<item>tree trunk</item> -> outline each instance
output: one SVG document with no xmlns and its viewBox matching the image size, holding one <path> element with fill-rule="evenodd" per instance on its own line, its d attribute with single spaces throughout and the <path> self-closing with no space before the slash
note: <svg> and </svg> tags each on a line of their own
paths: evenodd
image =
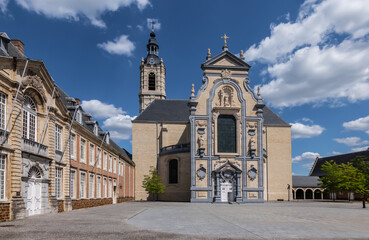
<svg viewBox="0 0 369 240">
<path fill-rule="evenodd" d="M 365 206 L 366 200 L 364 196 L 362 199 L 363 208 L 366 208 L 366 204 Z"/>
</svg>

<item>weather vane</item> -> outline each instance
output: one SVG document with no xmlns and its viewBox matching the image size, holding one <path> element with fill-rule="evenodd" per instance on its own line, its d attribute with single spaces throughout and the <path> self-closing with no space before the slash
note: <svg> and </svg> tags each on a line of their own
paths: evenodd
<svg viewBox="0 0 369 240">
<path fill-rule="evenodd" d="M 224 39 L 224 46 L 227 46 L 227 39 L 229 38 L 225 33 L 224 36 L 220 37 Z"/>
<path fill-rule="evenodd" d="M 151 21 L 152 27 L 152 32 L 154 32 L 154 27 L 155 21 L 153 20 Z"/>
</svg>

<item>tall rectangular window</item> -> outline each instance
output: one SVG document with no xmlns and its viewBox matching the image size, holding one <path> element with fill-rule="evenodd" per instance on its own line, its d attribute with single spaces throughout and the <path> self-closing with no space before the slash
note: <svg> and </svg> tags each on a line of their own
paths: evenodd
<svg viewBox="0 0 369 240">
<path fill-rule="evenodd" d="M 70 173 L 70 196 L 72 199 L 75 198 L 75 170 L 71 170 Z"/>
<path fill-rule="evenodd" d="M 97 183 L 96 188 L 97 198 L 101 198 L 101 176 L 97 176 Z"/>
<path fill-rule="evenodd" d="M 75 136 L 73 133 L 70 137 L 70 155 L 73 160 L 75 157 L 74 145 L 75 143 Z"/>
<path fill-rule="evenodd" d="M 61 126 L 56 124 L 55 127 L 55 149 L 61 151 L 62 149 L 61 143 L 62 141 L 62 128 Z"/>
<path fill-rule="evenodd" d="M 89 183 L 89 198 L 94 198 L 94 194 L 95 196 L 94 191 L 94 174 L 90 174 Z"/>
<path fill-rule="evenodd" d="M 1 129 L 5 130 L 6 120 L 6 95 L 4 93 L 0 92 L 0 129 Z"/>
<path fill-rule="evenodd" d="M 112 156 L 109 156 L 109 172 L 112 172 Z"/>
<path fill-rule="evenodd" d="M 82 139 L 81 139 L 80 154 L 80 161 L 84 163 L 85 163 L 85 147 L 86 141 Z"/>
<path fill-rule="evenodd" d="M 94 151 L 94 145 L 90 144 L 89 155 L 89 159 L 90 165 L 94 165 L 94 153 L 93 155 Z"/>
<path fill-rule="evenodd" d="M 97 151 L 97 167 L 100 168 L 101 168 L 101 151 L 100 147 Z"/>
<path fill-rule="evenodd" d="M 2 155 L 1 153 L 0 158 L 0 200 L 4 200 L 5 198 L 5 185 L 6 167 L 6 155 Z"/>
<path fill-rule="evenodd" d="M 220 115 L 217 120 L 217 131 L 218 139 L 217 137 L 218 145 L 217 143 L 218 151 L 218 152 L 223 153 L 236 153 L 236 120 L 234 116 L 232 115 Z"/>
<path fill-rule="evenodd" d="M 116 167 L 117 162 L 115 157 L 114 159 L 113 164 L 113 173 L 114 173 L 118 172 L 116 171 L 117 165 Z"/>
<path fill-rule="evenodd" d="M 103 197 L 106 198 L 107 196 L 107 179 L 105 176 L 103 179 Z"/>
<path fill-rule="evenodd" d="M 107 154 L 108 153 L 104 152 L 103 165 L 103 170 L 107 170 Z"/>
<path fill-rule="evenodd" d="M 80 198 L 85 198 L 86 196 L 86 173 L 82 172 L 80 174 Z"/>
<path fill-rule="evenodd" d="M 59 199 L 62 197 L 62 168 L 56 167 L 55 182 L 55 190 L 56 198 Z"/>
<path fill-rule="evenodd" d="M 109 197 L 112 197 L 112 180 L 113 179 L 109 178 L 109 183 L 108 187 L 109 191 Z"/>
</svg>

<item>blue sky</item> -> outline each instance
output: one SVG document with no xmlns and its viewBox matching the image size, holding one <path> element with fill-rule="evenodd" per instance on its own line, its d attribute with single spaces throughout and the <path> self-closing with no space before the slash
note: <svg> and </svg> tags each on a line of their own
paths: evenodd
<svg viewBox="0 0 369 240">
<path fill-rule="evenodd" d="M 138 114 L 139 66 L 142 57 L 146 56 L 146 46 L 150 31 L 149 19 L 156 19 L 156 31 L 160 49 L 159 54 L 166 66 L 166 91 L 168 99 L 188 99 L 192 82 L 198 90 L 203 76 L 200 67 L 205 59 L 209 47 L 213 55 L 220 53 L 223 41 L 220 37 L 225 33 L 229 36 L 229 50 L 235 54 L 244 49 L 246 60 L 252 67 L 249 74 L 251 87 L 260 86 L 262 96 L 267 104 L 286 121 L 292 124 L 292 151 L 293 173 L 297 175 L 307 175 L 316 156 L 327 156 L 369 148 L 369 4 L 364 0 L 336 0 L 319 1 L 313 0 L 251 1 L 173 1 L 137 0 L 81 0 L 77 1 L 63 0 L 0 0 L 0 31 L 4 31 L 12 38 L 21 39 L 25 44 L 25 54 L 32 59 L 41 59 L 58 85 L 71 96 L 81 98 L 84 108 L 96 118 L 103 129 L 111 131 L 112 137 L 123 147 L 131 151 L 131 119 Z"/>
</svg>

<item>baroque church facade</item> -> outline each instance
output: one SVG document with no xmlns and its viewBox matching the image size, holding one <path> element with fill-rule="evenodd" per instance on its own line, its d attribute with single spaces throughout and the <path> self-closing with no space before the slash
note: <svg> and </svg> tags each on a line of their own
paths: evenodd
<svg viewBox="0 0 369 240">
<path fill-rule="evenodd" d="M 147 47 L 147 57 L 142 59 L 140 67 L 140 114 L 132 123 L 132 142 L 133 160 L 136 164 L 135 187 L 135 200 L 147 200 L 151 198 L 142 186 L 144 175 L 148 175 L 151 168 L 156 168 L 166 188 L 164 193 L 159 195 L 159 200 L 170 201 L 215 202 L 262 202 L 272 200 L 289 200 L 292 182 L 291 157 L 291 126 L 265 105 L 260 93 L 255 94 L 250 87 L 250 80 L 248 76 L 250 65 L 246 63 L 242 50 L 239 58 L 229 51 L 225 35 L 222 50 L 217 56 L 212 56 L 209 48 L 205 62 L 201 66 L 203 71 L 202 84 L 196 95 L 193 84 L 190 100 L 166 100 L 165 85 L 165 65 L 158 53 L 159 48 L 154 31 L 152 32 Z"/>
</svg>

